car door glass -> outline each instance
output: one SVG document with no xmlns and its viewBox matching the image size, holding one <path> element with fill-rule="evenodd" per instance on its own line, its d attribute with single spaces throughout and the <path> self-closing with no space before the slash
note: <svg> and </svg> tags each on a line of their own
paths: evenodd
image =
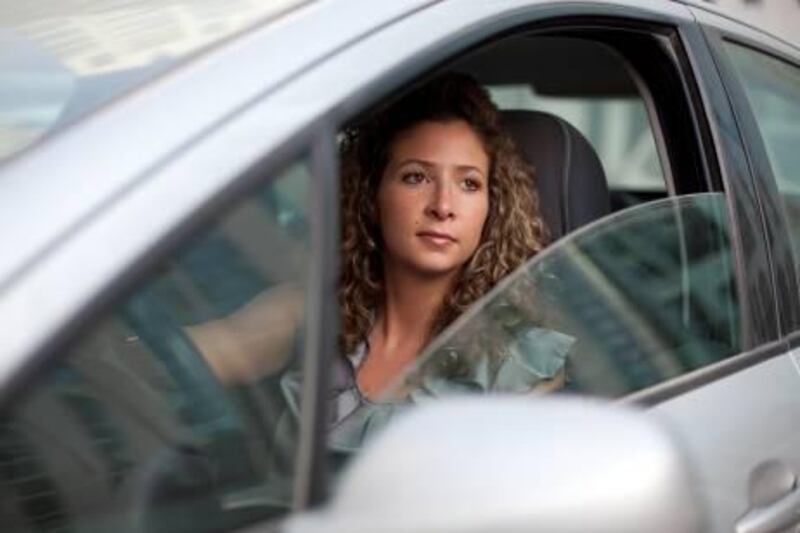
<svg viewBox="0 0 800 533">
<path fill-rule="evenodd" d="M 161 262 L 153 275 L 129 293 L 54 360 L 24 393 L 4 408 L 0 420 L 0 517 L 3 531 L 223 531 L 285 514 L 291 505 L 299 436 L 300 388 L 302 381 L 302 308 L 309 262 L 308 190 L 311 177 L 306 159 L 300 159 L 172 256 Z M 248 361 L 248 351 L 256 346 L 269 351 L 259 362 Z M 264 330 L 271 335 L 267 348 L 252 340 Z M 210 352 L 221 354 L 242 359 L 233 362 L 210 359 Z M 243 311 L 257 308 L 255 316 Z"/>
<path fill-rule="evenodd" d="M 800 68 L 770 56 L 733 43 L 726 43 L 726 48 L 744 83 L 747 96 L 752 106 L 758 128 L 765 145 L 767 153 L 783 202 L 784 211 L 789 222 L 796 264 L 800 264 L 800 152 L 798 148 L 800 144 Z"/>
<path fill-rule="evenodd" d="M 720 193 L 704 193 L 660 200 L 615 213 L 564 238 L 540 254 L 490 292 L 430 344 L 411 373 L 398 382 L 398 388 L 412 383 L 428 395 L 455 392 L 527 392 L 557 388 L 606 397 L 621 396 L 668 380 L 742 351 L 739 312 L 724 195 Z M 557 378 L 557 387 L 549 386 Z"/>
</svg>

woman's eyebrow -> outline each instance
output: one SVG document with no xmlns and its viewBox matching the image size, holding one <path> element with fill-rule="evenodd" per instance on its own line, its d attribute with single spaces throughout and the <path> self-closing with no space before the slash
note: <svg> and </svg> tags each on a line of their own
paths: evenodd
<svg viewBox="0 0 800 533">
<path fill-rule="evenodd" d="M 411 158 L 400 161 L 397 165 L 398 168 L 404 166 L 408 164 L 417 164 L 423 166 L 427 168 L 434 168 L 438 165 L 432 162 L 416 158 Z M 479 167 L 472 165 L 456 165 L 455 167 L 459 172 L 475 171 L 483 177 L 484 173 Z"/>
<path fill-rule="evenodd" d="M 425 160 L 414 158 L 410 158 L 400 161 L 396 166 L 401 167 L 410 164 L 418 164 L 425 167 L 432 168 L 436 166 L 433 162 L 430 162 Z"/>
<path fill-rule="evenodd" d="M 458 165 L 457 164 L 456 169 L 463 172 L 470 171 L 474 171 L 483 176 L 484 172 L 479 168 L 473 165 Z"/>
</svg>

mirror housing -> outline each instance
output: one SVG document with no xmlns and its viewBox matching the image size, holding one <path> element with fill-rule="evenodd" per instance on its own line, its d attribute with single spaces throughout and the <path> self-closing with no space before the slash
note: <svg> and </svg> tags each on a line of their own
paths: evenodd
<svg viewBox="0 0 800 533">
<path fill-rule="evenodd" d="M 289 533 L 373 533 L 377 531 L 396 533 L 517 533 L 535 531 L 552 533 L 605 532 L 693 533 L 705 530 L 699 497 L 692 488 L 688 467 L 674 439 L 653 417 L 634 408 L 575 398 L 477 397 L 441 400 L 415 409 L 397 421 L 371 443 L 344 474 L 328 507 L 294 518 L 287 523 Z"/>
</svg>

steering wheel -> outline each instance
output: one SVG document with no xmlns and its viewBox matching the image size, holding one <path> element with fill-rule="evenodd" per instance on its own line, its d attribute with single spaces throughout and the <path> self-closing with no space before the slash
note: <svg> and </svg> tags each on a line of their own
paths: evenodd
<svg viewBox="0 0 800 533">
<path fill-rule="evenodd" d="M 219 529 L 225 514 L 218 499 L 220 477 L 225 474 L 220 457 L 215 457 L 214 444 L 220 442 L 212 437 L 198 439 L 163 447 L 136 472 L 131 484 L 129 497 L 131 518 L 135 531 L 210 531 Z M 229 403 L 228 394 L 180 325 L 150 291 L 142 291 L 130 298 L 121 313 L 124 320 L 163 365 L 177 386 L 180 395 L 171 401 L 179 400 L 175 410 L 188 427 L 201 431 L 202 435 L 220 436 L 236 427 L 240 417 Z"/>
</svg>

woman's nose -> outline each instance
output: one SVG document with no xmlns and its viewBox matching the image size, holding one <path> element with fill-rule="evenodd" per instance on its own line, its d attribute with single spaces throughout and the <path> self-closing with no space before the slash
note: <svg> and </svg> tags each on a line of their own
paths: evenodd
<svg viewBox="0 0 800 533">
<path fill-rule="evenodd" d="M 442 220 L 450 219 L 455 217 L 454 203 L 453 193 L 449 184 L 439 182 L 434 185 L 431 192 L 426 209 L 426 213 L 430 216 L 437 219 Z"/>
</svg>

